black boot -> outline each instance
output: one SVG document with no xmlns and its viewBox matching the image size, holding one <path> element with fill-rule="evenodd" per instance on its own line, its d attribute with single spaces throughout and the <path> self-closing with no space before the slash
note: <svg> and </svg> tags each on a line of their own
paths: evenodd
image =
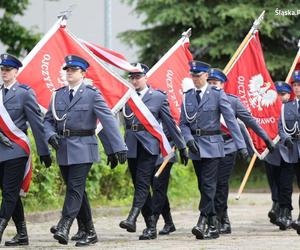
<svg viewBox="0 0 300 250">
<path fill-rule="evenodd" d="M 67 245 L 68 243 L 69 235 L 69 231 L 74 219 L 72 218 L 66 217 L 62 217 L 59 223 L 58 223 L 59 225 L 57 231 L 54 235 L 54 239 L 59 240 L 57 241 L 61 244 Z"/>
<path fill-rule="evenodd" d="M 86 228 L 84 224 L 81 219 L 77 219 L 78 229 L 77 233 L 73 236 L 71 238 L 72 241 L 79 241 L 85 238 L 86 234 Z"/>
<path fill-rule="evenodd" d="M 53 234 L 55 234 L 60 226 L 61 226 L 62 220 L 63 222 L 62 218 L 61 218 L 58 223 L 57 225 L 53 225 L 50 229 L 50 232 Z"/>
<path fill-rule="evenodd" d="M 220 223 L 219 229 L 219 233 L 222 234 L 231 234 L 231 226 L 228 215 L 227 210 L 223 212 Z"/>
<path fill-rule="evenodd" d="M 273 224 L 277 225 L 277 221 L 278 219 L 280 209 L 279 204 L 278 202 L 273 202 L 272 208 L 271 209 L 268 213 L 268 217 L 270 218 L 270 222 Z"/>
<path fill-rule="evenodd" d="M 0 244 L 1 242 L 3 233 L 8 223 L 9 222 L 5 219 L 4 218 L 0 218 Z"/>
<path fill-rule="evenodd" d="M 167 235 L 172 232 L 176 231 L 175 225 L 174 225 L 170 211 L 168 213 L 164 214 L 162 214 L 163 218 L 164 218 L 165 224 L 162 230 L 160 232 L 159 230 L 159 235 Z"/>
<path fill-rule="evenodd" d="M 17 234 L 9 241 L 5 241 L 5 246 L 11 246 L 28 245 L 29 243 L 28 236 L 27 232 L 26 223 L 27 222 L 23 221 L 15 225 L 17 230 Z"/>
<path fill-rule="evenodd" d="M 136 207 L 132 207 L 128 216 L 126 220 L 121 221 L 119 225 L 121 228 L 125 229 L 129 232 L 136 232 L 136 221 L 138 216 L 140 212 L 140 209 Z"/>
<path fill-rule="evenodd" d="M 279 217 L 277 223 L 281 231 L 282 230 L 286 230 L 290 228 L 291 228 L 292 221 L 291 210 L 288 208 L 280 208 L 280 212 Z"/>
<path fill-rule="evenodd" d="M 219 237 L 219 234 L 217 226 L 217 217 L 215 216 L 209 216 L 208 219 L 208 227 L 205 233 L 204 238 L 204 239 L 208 240 L 206 239 L 215 239 Z"/>
<path fill-rule="evenodd" d="M 83 238 L 76 242 L 75 246 L 86 246 L 97 243 L 98 242 L 98 238 L 95 230 L 94 225 L 92 221 L 89 221 L 89 222 L 85 224 L 86 233 L 85 234 L 84 238 Z"/>
<path fill-rule="evenodd" d="M 192 232 L 196 237 L 198 239 L 204 239 L 205 229 L 207 222 L 207 217 L 203 215 L 200 215 L 196 226 L 193 227 Z"/>
<path fill-rule="evenodd" d="M 139 240 L 147 240 L 156 239 L 157 237 L 157 233 L 156 226 L 158 218 L 158 216 L 154 215 L 151 216 L 147 218 L 149 219 L 145 219 L 147 227 L 144 231 L 143 229 L 143 234 L 139 236 Z"/>
<path fill-rule="evenodd" d="M 292 222 L 291 227 L 295 230 L 296 230 L 298 235 L 300 235 L 300 215 L 299 213 L 298 219 Z"/>
</svg>

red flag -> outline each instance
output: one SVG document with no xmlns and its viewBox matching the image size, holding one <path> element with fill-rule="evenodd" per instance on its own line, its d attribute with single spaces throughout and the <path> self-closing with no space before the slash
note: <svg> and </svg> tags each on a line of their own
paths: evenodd
<svg viewBox="0 0 300 250">
<path fill-rule="evenodd" d="M 114 51 L 86 41 L 82 40 L 80 40 L 84 45 L 98 57 L 103 60 L 110 64 L 111 64 L 123 70 L 133 72 L 140 72 L 140 69 L 131 65 L 123 55 Z"/>
<path fill-rule="evenodd" d="M 258 32 L 256 32 L 249 40 L 244 49 L 229 70 L 227 75 L 228 81 L 225 85 L 225 92 L 233 94 L 239 97 L 242 102 L 245 106 L 257 120 L 259 124 L 268 134 L 272 138 L 278 140 L 278 121 L 280 114 L 281 102 L 277 95 L 274 84 L 270 76 L 266 66 L 259 38 Z M 252 130 L 248 130 L 257 153 L 258 157 L 262 159 L 267 153 L 265 144 L 263 140 L 255 134 Z"/>
<path fill-rule="evenodd" d="M 94 54 L 84 46 L 61 25 L 60 19 L 30 53 L 24 60 L 24 65 L 18 76 L 18 82 L 26 83 L 34 89 L 36 93 L 38 101 L 43 108 L 47 109 L 50 101 L 52 91 L 66 84 L 65 77 L 65 71 L 62 69 L 65 63 L 63 58 L 67 55 L 74 54 L 84 58 L 89 62 L 90 66 L 86 75 L 85 82 L 88 82 L 99 88 L 110 108 L 115 112 L 122 108 L 130 97 L 135 92 L 132 86 L 122 78 L 105 68 Z M 143 125 L 159 140 L 163 157 L 172 152 L 171 148 L 161 127 L 154 117 L 150 112 L 145 115 L 146 108 L 143 102 L 139 99 L 134 99 L 135 106 L 128 102 L 132 110 L 141 121 L 143 121 Z"/>
<path fill-rule="evenodd" d="M 178 125 L 180 116 L 180 109 L 182 101 L 182 94 L 189 89 L 194 87 L 192 80 L 189 73 L 189 67 L 188 62 L 194 59 L 193 58 L 189 50 L 189 38 L 183 36 L 150 70 L 147 74 L 148 78 L 148 83 L 154 88 L 166 91 L 170 105 L 170 109 L 173 117 Z M 134 67 L 127 61 L 125 57 L 115 51 L 107 50 L 100 46 L 81 40 L 82 43 L 86 46 L 97 56 L 103 60 L 121 69 L 128 71 L 138 71 L 138 69 Z"/>
<path fill-rule="evenodd" d="M 189 89 L 194 87 L 192 80 L 189 73 L 189 62 L 193 59 L 192 55 L 189 50 L 189 38 L 183 36 L 150 70 L 147 74 L 149 84 L 154 88 L 160 89 L 166 91 L 170 105 L 170 109 L 173 117 L 178 125 L 180 116 L 180 109 L 182 102 L 182 96 L 183 92 Z"/>
</svg>

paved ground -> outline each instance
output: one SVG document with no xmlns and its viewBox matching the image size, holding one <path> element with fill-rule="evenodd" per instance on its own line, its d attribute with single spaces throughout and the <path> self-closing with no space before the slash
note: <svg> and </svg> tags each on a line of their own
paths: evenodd
<svg viewBox="0 0 300 250">
<path fill-rule="evenodd" d="M 191 230 L 197 221 L 198 217 L 198 213 L 195 204 L 191 204 L 191 207 L 174 209 L 173 214 L 177 229 L 178 230 L 169 236 L 159 236 L 158 239 L 150 241 L 139 241 L 138 236 L 144 227 L 143 219 L 140 217 L 138 221 L 138 233 L 128 233 L 118 227 L 119 221 L 125 218 L 129 208 L 116 208 L 96 209 L 95 214 L 96 229 L 99 236 L 100 240 L 96 245 L 87 249 L 215 249 L 284 249 L 288 250 L 293 249 L 300 249 L 300 238 L 294 230 L 282 231 L 268 222 L 267 213 L 271 205 L 269 194 L 246 193 L 242 194 L 241 201 L 234 201 L 234 194 L 230 195 L 230 215 L 233 231 L 232 235 L 221 236 L 219 239 L 207 241 L 196 240 L 194 236 L 191 234 Z M 39 214 L 28 216 L 28 227 L 30 235 L 30 246 L 25 249 L 76 249 L 73 242 L 69 242 L 68 246 L 59 245 L 52 237 L 49 231 L 50 226 L 53 224 L 54 218 L 58 218 L 59 214 L 55 213 Z M 4 235 L 2 242 L 13 236 L 15 229 L 13 225 L 9 225 Z M 298 194 L 294 194 L 293 201 L 294 206 L 293 217 L 298 217 Z M 76 223 L 71 230 L 73 234 L 77 229 Z M 157 228 L 162 228 L 163 224 L 160 220 Z"/>
</svg>

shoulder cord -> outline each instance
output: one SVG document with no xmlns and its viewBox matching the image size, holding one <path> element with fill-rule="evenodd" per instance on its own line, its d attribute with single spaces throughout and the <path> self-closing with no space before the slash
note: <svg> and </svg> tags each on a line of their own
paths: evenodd
<svg viewBox="0 0 300 250">
<path fill-rule="evenodd" d="M 67 114 L 64 114 L 60 119 L 58 116 L 55 109 L 55 99 L 56 93 L 55 90 L 52 96 L 52 103 L 51 107 L 53 116 L 56 121 L 61 121 L 66 120 Z"/>
<path fill-rule="evenodd" d="M 284 110 L 285 104 L 283 104 L 281 108 L 281 120 L 284 132 L 288 135 L 292 135 L 296 133 L 297 132 L 299 132 L 299 128 L 298 121 L 295 122 L 294 125 L 290 130 L 286 125 L 284 114 Z"/>
<path fill-rule="evenodd" d="M 183 95 L 183 103 L 182 101 L 183 105 L 183 108 L 185 116 L 189 124 L 190 123 L 191 123 L 195 121 L 197 113 L 197 110 L 193 116 L 189 116 L 186 111 L 185 95 L 184 93 Z"/>
</svg>

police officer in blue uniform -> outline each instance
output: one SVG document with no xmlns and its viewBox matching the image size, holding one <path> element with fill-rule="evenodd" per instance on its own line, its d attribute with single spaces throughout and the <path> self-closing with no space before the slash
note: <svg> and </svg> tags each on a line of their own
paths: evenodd
<svg viewBox="0 0 300 250">
<path fill-rule="evenodd" d="M 132 207 L 126 220 L 120 222 L 120 227 L 127 230 L 129 232 L 136 232 L 136 220 L 141 210 L 149 197 L 149 188 L 155 172 L 157 159 L 160 153 L 159 142 L 154 136 L 149 133 L 127 105 L 123 109 L 123 113 L 125 120 L 126 130 L 125 137 L 125 141 L 128 147 L 128 165 L 132 178 L 135 189 Z M 162 122 L 169 132 L 171 137 L 178 148 L 182 158 L 187 158 L 186 150 L 179 131 L 176 127 L 175 122 L 171 116 L 169 106 L 166 95 L 160 91 L 155 90 L 147 86 L 147 79 L 146 74 L 149 69 L 146 65 L 138 63 L 136 66 L 140 67 L 142 72 L 129 74 L 129 78 L 141 99 L 149 109 L 158 122 Z M 147 228 L 139 238 L 141 240 L 147 240 L 157 238 L 156 226 L 157 218 L 151 214 L 151 209 L 146 214 L 145 210 L 142 210 L 143 216 L 147 218 Z"/>
<path fill-rule="evenodd" d="M 230 175 L 235 164 L 236 158 L 236 153 L 237 149 L 232 138 L 230 134 L 223 133 L 223 137 L 225 144 L 224 148 L 225 150 L 225 157 L 220 160 L 218 170 L 217 186 L 216 193 L 214 201 L 215 203 L 215 207 L 219 223 L 220 229 L 221 234 L 231 234 L 231 227 L 227 211 L 228 205 L 227 203 L 229 191 L 229 181 Z M 262 138 L 271 152 L 275 151 L 274 150 L 275 146 L 271 139 L 263 129 L 259 125 L 254 118 L 247 109 L 243 105 L 238 97 L 231 94 L 227 94 L 227 97 L 230 103 L 235 116 L 241 120 L 247 127 L 252 129 L 258 136 Z M 227 76 L 221 71 L 223 70 L 213 68 L 209 70 L 208 75 L 208 81 L 210 84 L 223 89 L 224 85 L 227 81 Z"/>
<path fill-rule="evenodd" d="M 293 208 L 291 203 L 292 185 L 293 176 L 292 171 L 293 167 L 298 177 L 299 164 L 300 136 L 299 122 L 300 122 L 299 102 L 300 96 L 300 77 L 299 75 L 300 71 L 295 71 L 293 75 L 293 81 L 292 85 L 293 91 L 295 95 L 295 99 L 287 102 L 282 105 L 281 114 L 279 121 L 279 131 L 280 141 L 278 146 L 280 154 L 283 160 L 281 163 L 284 164 L 283 168 L 286 168 L 284 172 L 286 180 L 282 183 L 280 183 L 280 188 L 286 191 L 280 202 L 279 200 L 280 210 L 279 217 L 277 221 L 278 226 L 281 230 L 285 230 L 293 226 L 297 231 L 297 222 L 292 224 L 292 218 L 291 211 Z M 300 187 L 299 179 L 297 177 L 297 182 Z M 279 197 L 282 195 L 279 191 Z"/>
<path fill-rule="evenodd" d="M 281 119 L 279 123 L 279 134 L 281 139 L 283 143 L 279 149 L 282 157 L 286 162 L 292 164 L 297 178 L 297 182 L 299 189 L 300 187 L 300 131 L 299 125 L 300 119 L 300 69 L 293 72 L 292 85 L 293 91 L 295 95 L 295 99 L 284 104 L 281 115 Z M 287 225 L 291 225 L 292 228 L 296 230 L 298 235 L 300 235 L 300 212 L 297 219 L 290 224 L 291 219 L 290 213 L 287 212 L 288 216 L 287 222 L 288 221 Z M 279 211 L 281 212 L 280 217 L 286 211 Z M 299 209 L 300 207 L 300 195 L 299 197 Z"/>
<path fill-rule="evenodd" d="M 69 85 L 56 90 L 53 96 L 44 120 L 46 134 L 46 138 L 51 146 L 56 150 L 56 155 L 60 170 L 67 187 L 65 199 L 61 218 L 58 223 L 54 238 L 61 244 L 68 244 L 68 239 L 69 231 L 74 219 L 78 214 L 82 207 L 89 207 L 87 195 L 85 191 L 86 178 L 93 163 L 99 160 L 98 145 L 95 131 L 98 118 L 103 126 L 103 131 L 110 140 L 111 145 L 118 156 L 118 160 L 123 164 L 126 160 L 127 150 L 120 133 L 117 122 L 100 93 L 97 89 L 84 83 L 84 77 L 89 66 L 88 62 L 79 56 L 74 55 L 70 55 L 65 58 L 66 63 L 63 69 L 66 70 L 66 77 Z M 75 246 L 84 246 L 92 244 L 98 241 L 90 213 L 86 213 L 90 216 L 83 222 L 87 231 L 85 238 L 77 242 Z"/>
<path fill-rule="evenodd" d="M 71 238 L 72 241 L 85 241 L 80 243 L 82 246 L 82 244 L 86 246 L 92 242 L 93 236 L 95 239 L 96 235 L 95 233 L 91 238 L 91 234 L 88 238 L 86 237 L 89 232 L 87 227 L 85 226 L 91 222 L 92 220 L 91 208 L 89 203 L 89 201 L 88 203 L 86 192 L 84 192 L 83 199 L 79 212 L 76 218 L 78 227 L 78 231 Z M 98 136 L 103 146 L 105 152 L 107 156 L 107 165 L 110 165 L 111 169 L 113 169 L 117 166 L 119 162 L 118 157 L 114 150 L 118 150 L 118 148 L 116 149 L 112 147 L 115 145 L 111 145 L 110 141 L 106 136 L 103 130 L 103 128 L 98 134 Z M 57 231 L 57 225 L 55 225 L 50 228 L 50 232 L 54 235 Z"/>
<path fill-rule="evenodd" d="M 165 224 L 162 230 L 158 231 L 160 235 L 166 235 L 172 232 L 176 231 L 176 229 L 171 216 L 170 205 L 167 193 L 171 169 L 173 164 L 177 161 L 177 155 L 175 150 L 174 156 L 169 160 L 164 169 L 158 177 L 153 178 L 151 185 L 152 189 L 152 198 L 150 192 L 145 204 L 142 209 L 142 213 L 147 227 L 143 232 L 143 236 L 146 238 L 149 231 L 152 232 L 149 229 L 151 223 L 149 223 L 150 219 L 149 214 L 154 216 L 155 222 L 157 222 L 161 214 L 163 218 L 165 223 Z M 162 123 L 164 132 L 168 139 L 171 146 L 176 146 L 166 127 Z M 157 172 L 163 162 L 163 157 L 160 155 L 157 160 L 156 165 L 155 172 Z M 181 156 L 181 164 L 187 165 L 188 161 L 188 156 L 186 152 L 183 153 L 185 154 Z M 182 136 L 182 143 L 181 147 L 184 147 L 184 140 Z"/>
<path fill-rule="evenodd" d="M 16 78 L 18 70 L 23 64 L 16 58 L 8 54 L 2 54 L 0 66 L 3 83 L 0 94 L 3 95 L 3 103 L 11 119 L 18 128 L 26 134 L 28 128 L 27 123 L 28 121 L 34 136 L 38 152 L 41 161 L 48 168 L 51 164 L 51 157 L 45 137 L 41 111 L 37 103 L 34 91 L 26 85 L 17 82 Z M 28 158 L 27 153 L 17 144 L 6 138 L 6 143 L 0 143 L 0 178 L 2 193 L 2 200 L 0 212 L 0 240 L 9 220 L 13 215 L 13 220 L 16 226 L 17 234 L 11 241 L 6 241 L 5 245 L 9 246 L 24 245 L 28 245 L 28 238 L 22 202 L 19 195 L 23 179 Z"/>
<path fill-rule="evenodd" d="M 209 65 L 203 62 L 193 60 L 190 64 L 190 72 L 196 89 L 191 89 L 184 94 L 180 120 L 180 127 L 185 140 L 189 149 L 189 155 L 193 163 L 198 182 L 198 188 L 201 194 L 201 198 L 199 206 L 200 214 L 197 224 L 192 230 L 197 239 L 213 239 L 219 237 L 214 200 L 216 191 L 217 181 L 217 172 L 220 160 L 225 156 L 224 143 L 221 133 L 221 126 L 220 119 L 222 114 L 234 140 L 237 149 L 240 155 L 244 158 L 248 157 L 247 149 L 240 130 L 229 101 L 224 91 L 219 88 L 212 86 L 207 83 Z M 205 230 L 208 221 L 208 227 L 206 231 Z"/>
<path fill-rule="evenodd" d="M 276 145 L 274 152 L 268 154 L 264 159 L 267 177 L 271 192 L 271 197 L 273 202 L 271 210 L 268 213 L 268 217 L 270 218 L 270 222 L 278 226 L 279 215 L 280 209 L 280 203 L 285 206 L 287 206 L 291 209 L 292 182 L 293 176 L 293 169 L 290 165 L 286 165 L 283 160 L 280 154 L 279 149 L 279 144 Z M 282 103 L 285 103 L 289 101 L 292 90 L 291 85 L 282 81 L 276 81 L 275 85 L 278 95 L 281 99 Z M 285 229 L 288 227 L 287 222 L 289 221 L 284 217 L 280 218 L 281 229 Z M 285 201 L 288 201 L 288 203 L 284 205 Z M 282 200 L 282 202 L 279 201 Z"/>
</svg>

